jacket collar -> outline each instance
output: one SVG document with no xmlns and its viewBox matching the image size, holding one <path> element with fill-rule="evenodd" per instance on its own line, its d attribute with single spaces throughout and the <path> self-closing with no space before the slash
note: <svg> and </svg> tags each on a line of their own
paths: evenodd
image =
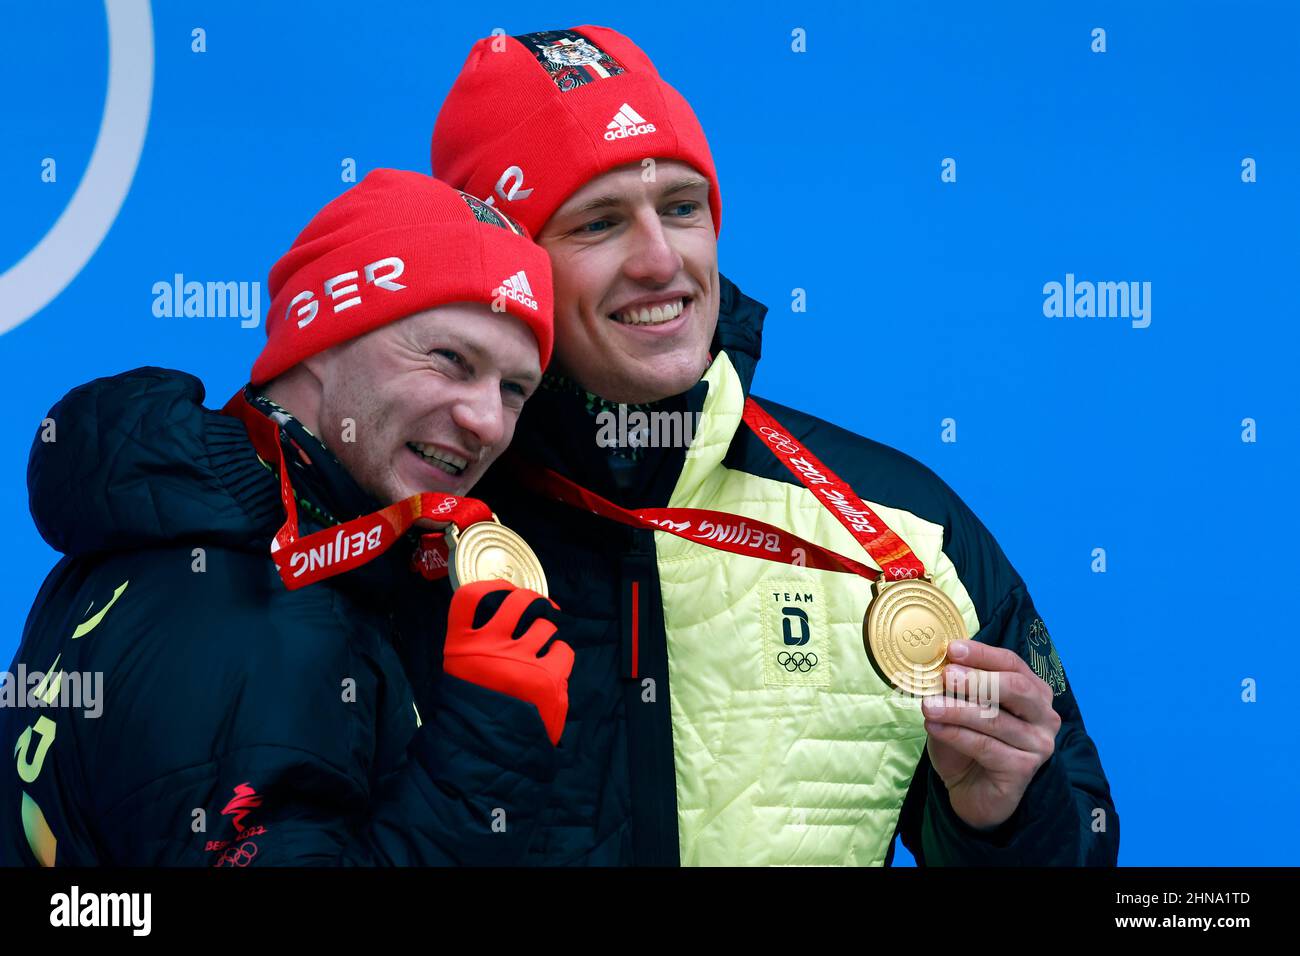
<svg viewBox="0 0 1300 956">
<path fill-rule="evenodd" d="M 718 326 L 715 331 L 713 353 L 725 352 L 729 355 L 744 394 L 749 394 L 758 361 L 761 356 L 762 333 L 767 307 L 745 294 L 733 283 L 720 274 L 720 309 Z"/>
</svg>

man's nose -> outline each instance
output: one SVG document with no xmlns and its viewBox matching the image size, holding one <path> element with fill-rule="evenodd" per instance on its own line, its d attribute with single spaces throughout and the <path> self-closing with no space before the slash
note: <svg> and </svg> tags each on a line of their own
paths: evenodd
<svg viewBox="0 0 1300 956">
<path fill-rule="evenodd" d="M 624 265 L 624 270 L 628 277 L 637 281 L 661 285 L 671 282 L 683 267 L 683 259 L 673 245 L 657 212 L 651 209 L 637 214 L 629 234 L 632 246 Z"/>
<path fill-rule="evenodd" d="M 477 441 L 479 447 L 486 448 L 498 445 L 505 436 L 505 413 L 499 383 L 494 379 L 484 378 L 466 386 L 453 404 L 452 412 L 453 422 L 460 428 L 472 434 Z"/>
</svg>

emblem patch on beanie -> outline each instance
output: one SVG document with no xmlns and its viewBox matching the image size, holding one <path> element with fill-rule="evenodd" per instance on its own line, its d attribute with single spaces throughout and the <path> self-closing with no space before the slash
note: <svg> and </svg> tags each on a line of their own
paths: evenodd
<svg viewBox="0 0 1300 956">
<path fill-rule="evenodd" d="M 517 235 L 526 236 L 523 227 L 515 220 L 506 214 L 495 209 L 490 205 L 467 193 L 460 190 L 459 194 L 469 207 L 478 221 L 511 231 Z"/>
<path fill-rule="evenodd" d="M 612 56 L 583 36 L 571 30 L 555 30 L 521 35 L 514 37 L 531 51 L 561 91 L 567 92 L 601 79 L 616 76 L 625 72 L 625 68 Z"/>
</svg>

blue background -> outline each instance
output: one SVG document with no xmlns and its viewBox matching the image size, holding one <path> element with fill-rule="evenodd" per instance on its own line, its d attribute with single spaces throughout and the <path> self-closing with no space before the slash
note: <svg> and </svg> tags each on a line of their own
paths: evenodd
<svg viewBox="0 0 1300 956">
<path fill-rule="evenodd" d="M 68 388 L 145 363 L 183 368 L 202 377 L 216 406 L 242 383 L 265 335 L 233 318 L 154 318 L 152 283 L 171 279 L 263 281 L 270 265 L 322 204 L 343 190 L 340 162 L 427 170 L 435 112 L 474 40 L 500 27 L 510 34 L 599 22 L 631 35 L 694 106 L 710 138 L 723 195 L 721 269 L 771 310 L 755 390 L 902 449 L 936 469 L 981 516 L 1025 579 L 1054 638 L 1109 777 L 1122 823 L 1121 864 L 1296 864 L 1297 738 L 1277 705 L 1291 662 L 1290 632 L 1272 627 L 1271 613 L 1293 613 L 1296 590 L 1296 399 L 1288 383 L 1297 343 L 1300 21 L 1291 3 L 727 4 L 495 3 L 487 20 L 463 4 L 171 2 L 154 6 L 156 72 L 149 130 L 138 172 L 118 219 L 86 269 L 47 308 L 0 338 L 0 514 L 7 530 L 0 558 L 0 659 L 10 660 L 34 594 L 57 556 L 38 538 L 27 512 L 24 463 L 39 421 Z M 5 4 L 0 61 L 0 273 L 17 263 L 52 226 L 74 191 L 96 141 L 108 73 L 105 8 L 88 2 Z M 1152 321 L 1044 318 L 1042 285 L 1070 272 L 1082 280 L 1152 282 Z M 45 156 L 58 159 L 57 183 L 40 181 Z M 1241 160 L 1258 161 L 1258 183 L 1241 182 Z M 192 28 L 207 30 L 207 53 L 191 53 Z M 1107 30 L 1107 52 L 1090 52 L 1092 28 Z M 957 183 L 940 182 L 943 158 L 957 160 Z M 808 312 L 791 311 L 792 289 L 807 289 Z M 1240 440 L 1244 417 L 1258 421 L 1258 442 Z M 793 28 L 807 30 L 807 53 L 791 52 Z M 957 420 L 957 442 L 941 442 L 942 419 Z M 1107 573 L 1089 569 L 1096 547 L 1107 549 Z M 1244 679 L 1257 681 L 1257 703 L 1241 701 Z"/>
</svg>

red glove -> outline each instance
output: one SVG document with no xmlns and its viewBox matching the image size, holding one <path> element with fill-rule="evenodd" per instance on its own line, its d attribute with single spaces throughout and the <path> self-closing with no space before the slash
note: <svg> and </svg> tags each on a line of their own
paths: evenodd
<svg viewBox="0 0 1300 956">
<path fill-rule="evenodd" d="M 547 605 L 559 610 L 558 605 L 533 591 L 516 587 L 502 580 L 472 582 L 457 589 L 452 597 L 444 653 L 444 671 L 456 677 L 534 704 L 537 708 L 552 744 L 557 746 L 564 727 L 568 706 L 568 681 L 575 655 L 568 644 L 556 639 L 543 655 L 542 648 L 557 630 L 555 623 L 543 616 Z M 507 591 L 497 610 L 486 613 L 494 599 L 485 596 Z M 477 629 L 473 625 L 477 610 L 480 620 L 486 619 Z M 523 629 L 525 615 L 532 617 L 531 625 Z"/>
</svg>

